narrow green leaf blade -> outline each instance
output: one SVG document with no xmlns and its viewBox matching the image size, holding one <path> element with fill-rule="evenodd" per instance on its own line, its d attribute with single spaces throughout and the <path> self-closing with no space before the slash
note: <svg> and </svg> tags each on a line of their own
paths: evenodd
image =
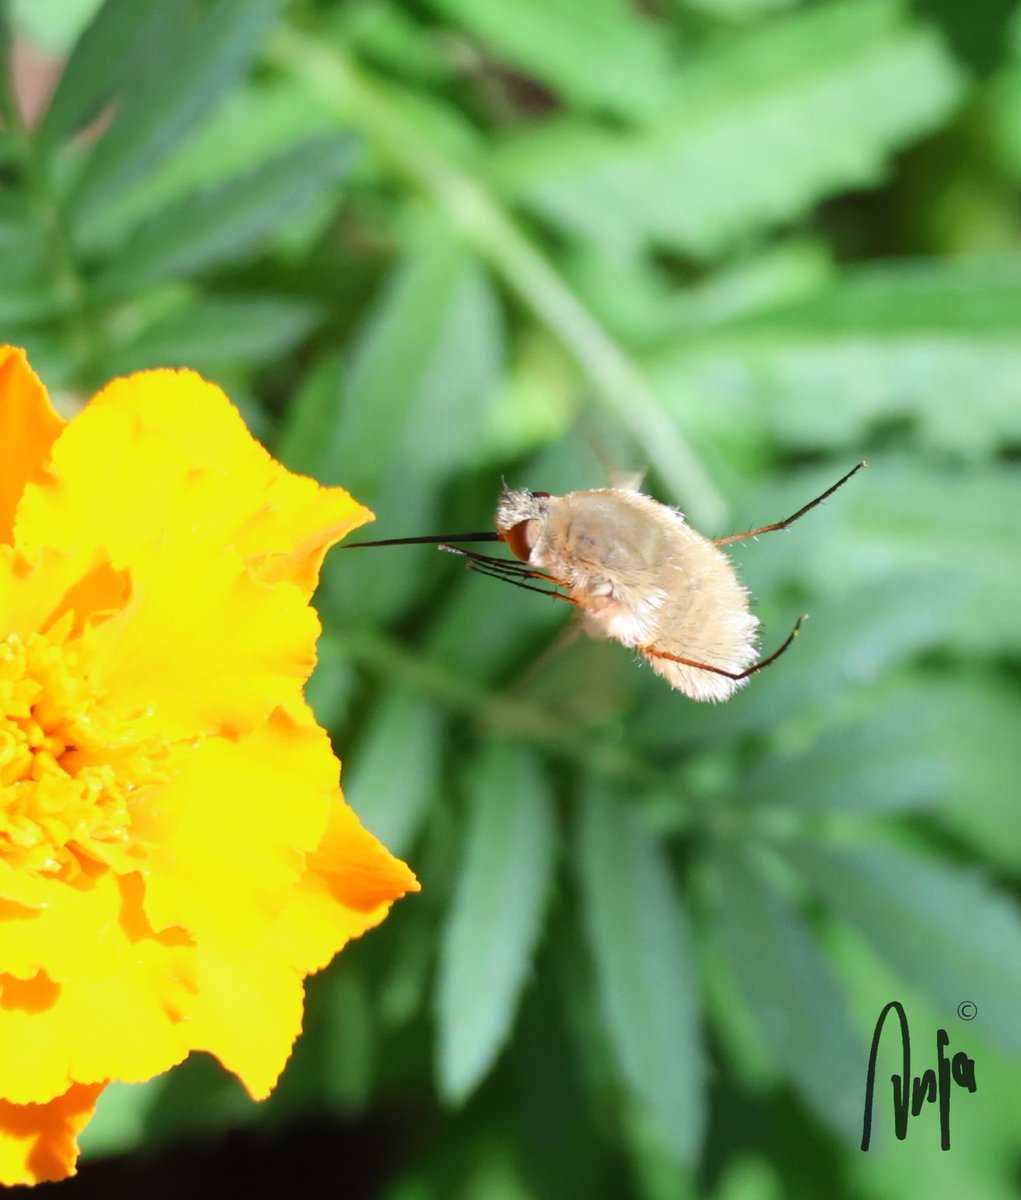
<svg viewBox="0 0 1021 1200">
<path fill-rule="evenodd" d="M 898 975 L 932 999 L 939 1013 L 949 1021 L 962 1001 L 973 1001 L 979 1008 L 982 1032 L 1008 1053 L 1021 1053 L 1021 1025 L 1016 1017 L 1021 1008 L 1021 918 L 1015 905 L 997 892 L 977 873 L 926 860 L 877 844 L 862 848 L 803 841 L 786 845 L 785 855 L 838 914 L 855 926 Z"/>
<path fill-rule="evenodd" d="M 806 554 L 801 538 L 809 536 L 809 525 L 795 538 L 780 537 L 756 561 L 754 585 L 760 591 L 763 580 L 799 579 L 807 587 L 850 606 L 856 602 L 855 592 L 874 588 L 893 597 L 898 586 L 916 593 L 916 613 L 907 612 L 907 594 L 897 603 L 903 630 L 897 631 L 890 620 L 864 622 L 865 636 L 887 642 L 898 631 L 905 644 L 920 644 L 914 631 L 929 626 L 929 645 L 941 639 L 959 651 L 993 653 L 1021 647 L 1021 628 L 1015 615 L 1021 605 L 1021 574 L 1013 568 L 1021 555 L 1021 524 L 1012 518 L 1021 503 L 1021 475 L 1007 462 L 927 466 L 916 456 L 870 458 L 870 466 L 850 493 L 833 500 L 812 515 L 811 553 Z M 783 507 L 808 484 L 792 476 L 776 489 L 763 489 L 765 510 L 792 511 Z M 883 665 L 874 655 L 878 645 L 862 652 L 873 657 L 872 669 Z M 827 476 L 816 470 L 810 478 L 817 481 Z M 887 656 L 899 656 L 896 647 Z"/>
<path fill-rule="evenodd" d="M 443 936 L 436 1002 L 439 1025 L 438 1066 L 440 1091 L 451 1102 L 461 1102 L 484 1078 L 509 1034 L 539 934 L 554 861 L 555 827 L 551 789 L 532 755 L 513 745 L 499 743 L 487 746 L 471 778 L 471 810 L 463 868 Z"/>
<path fill-rule="evenodd" d="M 391 851 L 400 856 L 406 853 L 418 831 L 430 800 L 438 794 L 440 741 L 443 718 L 435 706 L 414 695 L 396 692 L 386 696 L 358 741 L 357 750 L 345 765 L 344 786 L 349 800 L 365 824 Z"/>
<path fill-rule="evenodd" d="M 128 344 L 111 355 L 109 374 L 164 366 L 206 369 L 240 362 L 248 366 L 268 361 L 291 348 L 315 327 L 322 315 L 319 306 L 284 296 L 210 296 L 195 299 L 184 308 L 175 309 L 149 326 Z"/>
<path fill-rule="evenodd" d="M 74 136 L 98 116 L 103 106 L 111 100 L 130 72 L 135 57 L 165 0 L 106 0 L 75 44 L 38 129 L 38 135 L 46 145 Z"/>
<path fill-rule="evenodd" d="M 55 285 L 51 251 L 46 239 L 23 206 L 20 196 L 13 194 L 0 198 L 0 260 L 2 264 L 3 280 L 0 290 L 0 321 L 5 326 L 38 320 L 51 315 L 61 308 L 61 300 Z"/>
<path fill-rule="evenodd" d="M 320 1088 L 324 1089 L 331 1106 L 344 1113 L 358 1114 L 364 1112 L 371 1098 L 379 1051 L 378 1017 L 370 984 L 362 971 L 349 961 L 342 960 L 322 977 L 316 998 L 322 1018 L 320 1031 L 322 1043 L 311 1067 L 307 1092 L 312 1094 L 299 1097 L 299 1102 L 308 1105 Z"/>
<path fill-rule="evenodd" d="M 809 747 L 784 755 L 770 753 L 759 758 L 742 774 L 738 790 L 738 800 L 752 810 L 770 806 L 806 812 L 849 812 L 897 811 L 933 805 L 948 783 L 950 772 L 938 753 L 940 716 L 927 697 L 914 694 L 902 709 L 885 704 L 879 713 L 839 724 L 823 732 Z"/>
<path fill-rule="evenodd" d="M 894 420 L 914 423 L 921 446 L 975 459 L 1021 440 L 1021 258 L 1007 254 L 997 259 L 904 261 L 842 271 L 803 299 L 707 329 L 696 339 L 676 343 L 658 356 L 653 368 L 665 396 L 684 396 L 684 413 L 697 412 L 699 434 L 713 441 L 731 438 L 733 429 L 764 424 L 782 445 L 811 452 L 854 444 L 867 438 L 877 424 Z M 961 421 L 961 395 L 969 395 L 968 420 Z M 725 380 L 726 404 L 718 403 Z"/>
<path fill-rule="evenodd" d="M 158 212 L 128 236 L 91 287 L 94 300 L 108 302 L 163 281 L 185 277 L 247 251 L 276 230 L 297 219 L 345 174 L 353 159 L 353 141 L 345 137 L 328 137 L 303 142 L 245 175 L 212 190 L 195 193 Z"/>
<path fill-rule="evenodd" d="M 94 18 L 104 0 L 4 0 L 4 6 L 11 9 L 19 34 L 42 52 L 66 59 L 83 31 Z"/>
<path fill-rule="evenodd" d="M 490 284 L 477 261 L 451 236 L 437 229 L 429 230 L 391 276 L 356 340 L 348 381 L 348 397 L 336 436 L 355 473 L 350 486 L 372 503 L 387 458 L 415 463 L 440 472 L 463 462 L 465 452 L 483 436 L 485 410 L 500 374 L 503 349 L 498 307 Z"/>
<path fill-rule="evenodd" d="M 851 1023 L 844 994 L 823 953 L 795 907 L 737 847 L 723 847 L 713 860 L 720 891 L 720 937 L 751 1015 L 778 1068 L 788 1074 L 821 1121 L 853 1144 L 861 1132 L 861 1071 L 867 1055 L 864 1043 Z"/>
<path fill-rule="evenodd" d="M 75 225 L 76 242 L 85 261 L 101 261 L 123 242 L 126 232 L 135 230 L 159 210 L 167 209 L 202 191 L 222 187 L 270 162 L 301 142 L 337 134 L 337 118 L 317 105 L 294 77 L 254 77 L 228 95 L 199 129 L 170 156 L 130 187 L 109 196 Z"/>
<path fill-rule="evenodd" d="M 344 463 L 344 485 L 377 514 L 376 538 L 428 532 L 434 517 L 437 480 L 473 461 L 484 438 L 487 410 L 499 380 L 503 356 L 503 327 L 494 287 L 476 259 L 443 230 L 431 226 L 390 276 L 355 341 L 337 423 L 322 433 L 331 461 Z M 435 572 L 435 555 L 417 555 L 408 548 L 372 552 L 374 559 L 346 562 L 336 576 L 346 613 L 371 615 L 372 622 L 395 612 L 414 594 L 427 560 Z"/>
<path fill-rule="evenodd" d="M 346 485 L 344 462 L 333 453 L 331 434 L 338 421 L 343 402 L 344 367 L 340 353 L 334 352 L 315 363 L 291 398 L 279 424 L 274 453 L 290 470 L 313 477 L 328 485 Z"/>
<path fill-rule="evenodd" d="M 691 1161 L 697 1156 L 705 1121 L 705 1065 L 698 1025 L 698 1005 L 688 923 L 663 849 L 642 823 L 638 814 L 610 795 L 593 790 L 586 796 L 579 837 L 579 867 L 584 896 L 584 915 L 598 978 L 599 992 L 610 1037 L 622 1075 L 678 1160 Z"/>
<path fill-rule="evenodd" d="M 917 748 L 922 754 L 927 751 L 948 771 L 951 779 L 937 811 L 941 823 L 965 840 L 998 872 L 1021 875 L 1021 824 L 1017 820 L 1017 783 L 1021 776 L 1021 741 L 1016 734 L 1021 725 L 1021 696 L 1012 675 L 991 670 L 973 673 L 946 674 L 936 681 L 929 677 L 905 680 L 909 702 L 918 703 L 918 692 L 924 687 L 928 698 L 925 707 L 931 706 L 936 714 L 934 742 L 928 747 L 923 741 Z"/>
<path fill-rule="evenodd" d="M 113 120 L 88 157 L 77 183 L 74 199 L 76 220 L 109 195 L 131 184 L 165 157 L 201 123 L 246 70 L 277 13 L 281 0 L 163 0 L 133 55 L 125 80 L 125 89 Z"/>
</svg>

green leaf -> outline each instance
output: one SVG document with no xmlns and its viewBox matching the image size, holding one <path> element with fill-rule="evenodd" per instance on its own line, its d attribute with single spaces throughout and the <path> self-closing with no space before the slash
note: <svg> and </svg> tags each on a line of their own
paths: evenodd
<svg viewBox="0 0 1021 1200">
<path fill-rule="evenodd" d="M 76 222 L 107 197 L 130 185 L 171 153 L 209 114 L 212 109 L 244 74 L 275 17 L 281 0 L 163 0 L 151 21 L 146 24 L 140 45 L 135 47 L 123 80 L 123 91 L 116 114 L 84 164 L 73 195 Z"/>
<path fill-rule="evenodd" d="M 976 849 L 984 858 L 1011 872 L 1021 867 L 1021 825 L 1013 819 L 1016 803 L 1016 781 L 1021 775 L 1021 742 L 1012 734 L 1021 720 L 1021 697 L 1009 678 L 992 671 L 942 673 L 921 669 L 898 673 L 885 688 L 877 684 L 867 693 L 868 715 L 836 722 L 806 749 L 783 755 L 773 752 L 757 759 L 741 773 L 738 798 L 749 810 L 760 811 L 766 806 L 796 810 L 800 813 L 891 812 L 925 806 L 939 823 Z"/>
<path fill-rule="evenodd" d="M 816 941 L 795 907 L 736 846 L 722 846 L 713 859 L 720 898 L 720 937 L 745 1000 L 778 1069 L 790 1076 L 820 1120 L 852 1143 L 860 1135 L 861 1115 L 860 1074 L 867 1050 L 851 1022 L 841 987 Z"/>
<path fill-rule="evenodd" d="M 827 246 L 819 239 L 800 233 L 768 242 L 680 288 L 669 263 L 644 254 L 620 257 L 601 243 L 582 241 L 573 246 L 567 267 L 573 283 L 605 324 L 630 345 L 653 348 L 645 367 L 669 370 L 672 364 L 714 349 L 718 329 L 728 330 L 742 318 L 752 317 L 816 292 L 834 273 Z M 686 426 L 696 435 L 703 427 L 703 414 L 689 410 L 685 412 Z M 719 419 L 711 421 L 712 439 L 729 432 Z M 673 383 L 668 381 L 664 401 L 668 404 Z M 722 391 L 716 402 L 730 399 Z"/>
<path fill-rule="evenodd" d="M 892 152 L 937 126 L 958 101 L 962 83 L 954 63 L 932 30 L 909 19 L 900 0 L 842 0 L 759 23 L 728 41 L 677 76 L 678 101 L 640 134 L 596 129 L 567 115 L 510 145 L 494 166 L 503 190 L 564 228 L 626 253 L 649 243 L 675 247 L 700 256 L 716 256 L 753 230 L 795 218 L 829 193 L 879 182 Z"/>
<path fill-rule="evenodd" d="M 745 21 L 759 15 L 770 15 L 777 10 L 797 5 L 801 0 L 682 0 L 685 6 L 703 13 L 708 14 L 721 20 L 735 21 Z"/>
<path fill-rule="evenodd" d="M 224 1070 L 210 1054 L 191 1054 L 185 1061 L 152 1082 L 161 1085 L 156 1092 L 155 1102 L 147 1113 L 145 1132 L 146 1145 L 150 1146 L 191 1135 L 199 1136 L 201 1130 L 218 1129 L 249 1124 L 258 1119 L 250 1097 L 236 1077 Z"/>
<path fill-rule="evenodd" d="M 514 359 L 508 363 L 504 381 L 495 396 L 493 405 L 488 415 L 488 427 L 483 452 L 486 460 L 495 464 L 505 464 L 549 444 L 562 441 L 567 433 L 571 422 L 571 399 L 575 391 L 575 376 L 558 347 L 549 338 L 538 337 L 516 346 Z"/>
<path fill-rule="evenodd" d="M 806 550 L 793 535 L 749 549 L 758 555 L 783 554 L 783 562 L 765 558 L 740 574 L 757 595 L 778 591 L 781 580 L 802 582 L 817 569 L 812 556 L 827 555 L 827 589 L 811 579 L 812 599 L 803 605 L 812 615 L 788 653 L 757 676 L 723 708 L 699 706 L 686 713 L 682 729 L 671 707 L 659 705 L 647 714 L 634 737 L 654 755 L 671 746 L 730 745 L 743 734 L 773 732 L 799 717 L 838 712 L 853 694 L 869 690 L 921 652 L 945 647 L 962 625 L 966 604 L 975 592 L 969 581 L 945 570 L 923 572 L 891 569 L 882 579 L 862 579 L 860 564 L 848 562 L 846 535 L 823 533 Z M 783 617 L 778 613 L 763 624 L 762 641 L 764 651 L 776 650 L 789 630 L 798 609 L 791 604 Z M 923 785 L 925 770 L 914 780 L 904 780 L 906 801 Z M 842 785 L 838 773 L 837 785 L 849 799 L 857 787 L 852 778 Z M 777 513 L 794 511 L 780 502 Z M 787 500 L 802 492 L 793 486 Z M 842 560 L 837 547 L 845 549 Z"/>
<path fill-rule="evenodd" d="M 313 87 L 327 105 L 357 128 L 363 128 L 381 153 L 424 190 L 438 211 L 492 265 L 538 319 L 560 339 L 592 385 L 599 400 L 632 435 L 676 495 L 685 497 L 691 508 L 718 517 L 724 505 L 697 455 L 670 421 L 640 371 L 567 286 L 541 252 L 447 150 L 447 137 L 409 116 L 399 99 L 395 104 L 385 88 L 363 75 L 345 55 L 321 51 L 309 37 L 283 36 L 274 40 L 274 58 L 298 73 L 313 62 Z"/>
<path fill-rule="evenodd" d="M 440 742 L 443 725 L 442 716 L 435 706 L 417 696 L 397 691 L 387 694 L 361 734 L 354 752 L 345 764 L 344 783 L 346 795 L 366 826 L 395 854 L 402 856 L 408 851 L 426 815 L 430 802 L 441 798 Z"/>
<path fill-rule="evenodd" d="M 3 264 L 3 282 L 0 288 L 0 323 L 9 324 L 35 321 L 58 312 L 62 306 L 53 282 L 53 269 L 49 245 L 13 195 L 8 203 L 0 203 L 0 260 Z M 4 341 L 10 336 L 5 333 Z"/>
<path fill-rule="evenodd" d="M 846 271 L 799 301 L 704 331 L 696 340 L 676 344 L 657 356 L 653 367 L 665 395 L 683 396 L 684 412 L 696 411 L 699 431 L 707 440 L 723 436 L 735 425 L 763 425 L 786 447 L 813 450 L 851 445 L 866 438 L 877 423 L 911 422 L 921 446 L 976 458 L 1021 439 L 1021 406 L 1017 381 L 1021 366 L 1021 258 L 1003 257 L 993 260 L 903 263 Z M 961 421 L 960 398 L 969 396 L 968 421 Z"/>
<path fill-rule="evenodd" d="M 751 327 L 783 332 L 837 333 L 852 336 L 903 335 L 1017 337 L 1021 332 L 1021 313 L 1017 312 L 1021 294 L 1021 257 L 1017 256 L 955 260 L 926 259 L 883 263 L 846 269 L 826 285 L 795 302 L 771 307 L 769 311 L 746 322 Z"/>
<path fill-rule="evenodd" d="M 343 402 L 343 363 L 340 353 L 331 353 L 314 365 L 287 405 L 278 427 L 275 454 L 290 470 L 313 477 L 327 485 L 344 484 L 344 462 L 332 455 L 329 433 L 336 425 Z"/>
<path fill-rule="evenodd" d="M 48 54 L 65 57 L 84 28 L 100 7 L 102 0 L 4 0 L 9 4 L 17 31 L 32 42 L 33 46 Z"/>
<path fill-rule="evenodd" d="M 852 596 L 856 580 L 870 586 L 875 580 L 894 587 L 898 578 L 917 589 L 918 625 L 942 630 L 943 639 L 959 651 L 994 653 L 1021 646 L 1021 628 L 1013 616 L 1021 605 L 1021 575 L 1012 568 L 1021 555 L 1021 525 L 1011 517 L 1021 503 L 1021 478 L 1012 466 L 986 463 L 974 467 L 922 466 L 909 459 L 874 459 L 860 486 L 843 503 L 842 535 L 828 538 L 817 528 L 809 556 L 800 550 L 801 569 L 794 573 L 827 593 Z M 781 544 L 767 565 L 769 572 L 795 547 Z M 836 517 L 836 497 L 826 508 Z M 904 638 L 916 640 L 908 628 Z"/>
<path fill-rule="evenodd" d="M 462 70 L 455 57 L 451 57 L 445 38 L 432 36 L 433 30 L 422 21 L 423 13 L 380 0 L 363 0 L 363 2 L 344 6 L 337 14 L 337 22 L 333 27 L 340 40 L 355 50 L 360 59 L 377 64 L 393 77 L 401 78 L 405 84 L 417 84 L 439 92 L 456 81 Z"/>
<path fill-rule="evenodd" d="M 578 847 L 586 926 L 598 977 L 599 993 L 611 1042 L 623 1077 L 679 1161 L 695 1159 L 703 1135 L 705 1067 L 698 1027 L 698 1007 L 688 925 L 663 849 L 644 826 L 637 812 L 609 795 L 592 790 L 585 797 Z"/>
<path fill-rule="evenodd" d="M 290 349 L 313 329 L 321 317 L 321 310 L 315 305 L 281 296 L 213 296 L 198 298 L 160 318 L 111 357 L 109 374 L 159 367 L 191 367 L 198 370 L 218 367 L 237 362 L 250 366 L 271 360 Z"/>
<path fill-rule="evenodd" d="M 932 999 L 941 1018 L 949 1022 L 962 998 L 977 1003 L 983 1033 L 1008 1053 L 1021 1053 L 1021 1026 L 1016 1017 L 1021 1008 L 1021 920 L 1016 906 L 997 892 L 976 872 L 922 859 L 876 843 L 863 847 L 838 847 L 805 841 L 784 844 L 785 855 L 837 915 L 850 922 L 900 977 Z"/>
<path fill-rule="evenodd" d="M 551 789 L 532 755 L 506 742 L 488 744 L 470 778 L 470 813 L 462 870 L 443 935 L 436 1000 L 439 1031 L 437 1068 L 441 1093 L 451 1102 L 462 1102 L 484 1078 L 509 1035 L 539 935 L 554 863 L 555 825 Z"/>
<path fill-rule="evenodd" d="M 195 193 L 156 213 L 127 237 L 105 269 L 100 272 L 91 289 L 94 301 L 109 302 L 161 281 L 181 278 L 244 253 L 290 222 L 300 220 L 306 211 L 347 172 L 353 157 L 353 140 L 337 136 L 303 142 L 253 171 L 215 189 Z"/>
<path fill-rule="evenodd" d="M 205 124 L 170 157 L 143 175 L 134 186 L 107 197 L 103 204 L 78 220 L 75 230 L 77 247 L 89 258 L 102 259 L 121 243 L 125 230 L 133 230 L 154 213 L 175 204 L 196 192 L 226 185 L 239 176 L 259 170 L 268 160 L 285 154 L 299 142 L 336 134 L 337 120 L 312 101 L 303 85 L 292 79 L 258 77 L 227 96 Z"/>
<path fill-rule="evenodd" d="M 420 906 L 406 914 L 398 930 L 393 932 L 392 949 L 388 956 L 386 975 L 377 985 L 374 995 L 374 1006 L 380 1024 L 391 1029 L 408 1025 L 425 1009 L 432 981 L 437 938 L 434 912 Z M 390 1067 L 399 1071 L 401 1066 L 391 1060 Z"/>
<path fill-rule="evenodd" d="M 741 713 L 735 715 L 745 728 L 775 729 L 779 715 L 826 711 L 855 689 L 869 689 L 922 652 L 942 648 L 961 623 L 971 589 L 945 574 L 911 572 L 907 570 L 873 582 L 857 580 L 853 574 L 844 575 L 844 594 L 818 596 L 811 604 L 811 617 L 792 649 L 762 676 L 759 686 L 742 697 Z M 777 647 L 787 630 L 774 622 L 766 629 L 767 648 Z"/>
<path fill-rule="evenodd" d="M 517 0 L 512 4 L 495 4 L 482 0 L 432 0 L 432 6 L 479 37 L 491 50 L 552 88 L 560 96 L 574 103 L 630 117 L 644 117 L 659 109 L 669 93 L 672 66 L 667 25 L 652 21 L 624 0 L 586 0 L 583 20 L 576 0 Z"/>
<path fill-rule="evenodd" d="M 503 339 L 497 304 L 490 283 L 475 259 L 451 238 L 435 230 L 424 236 L 391 276 L 355 342 L 344 409 L 335 437 L 352 468 L 350 487 L 372 503 L 385 462 L 396 459 L 440 474 L 463 464 L 483 435 L 485 410 L 500 374 Z"/>
<path fill-rule="evenodd" d="M 741 777 L 738 796 L 750 809 L 760 809 L 766 805 L 806 812 L 850 811 L 854 812 L 895 811 L 934 805 L 949 783 L 950 771 L 938 754 L 940 721 L 925 695 L 914 694 L 903 709 L 884 704 L 882 710 L 825 731 L 809 748 L 785 755 L 767 755 L 757 759 Z"/>
<path fill-rule="evenodd" d="M 992 110 L 989 115 L 994 148 L 998 151 L 997 156 L 1009 175 L 1016 180 L 1021 174 L 1021 66 L 1017 61 L 1017 50 L 1015 49 L 1014 62 L 1006 69 L 1001 72 L 992 92 Z"/>
<path fill-rule="evenodd" d="M 901 682 L 899 699 L 884 703 L 882 715 L 894 733 L 904 729 L 904 759 L 929 762 L 946 777 L 935 813 L 940 823 L 977 850 L 985 860 L 1012 874 L 1021 872 L 1021 824 L 1017 820 L 1017 782 L 1021 775 L 1021 740 L 1015 734 L 1021 723 L 1021 695 L 1010 674 L 983 670 L 972 672 L 911 674 Z M 921 717 L 927 735 L 917 735 L 907 716 L 908 711 Z"/>
<path fill-rule="evenodd" d="M 159 1076 L 144 1082 L 129 1084 L 114 1080 L 104 1088 L 99 1098 L 94 1115 L 78 1138 L 84 1161 L 106 1155 L 126 1154 L 136 1149 L 146 1140 L 147 1126 L 166 1083 L 165 1077 Z"/>
<path fill-rule="evenodd" d="M 321 431 L 325 457 L 344 465 L 344 486 L 377 514 L 376 538 L 435 532 L 437 479 L 472 462 L 485 436 L 487 409 L 499 378 L 503 351 L 503 332 L 493 287 L 475 259 L 446 234 L 431 227 L 392 274 L 356 338 L 338 421 Z M 427 562 L 435 571 L 436 553 L 416 555 L 407 548 L 374 552 L 371 560 L 344 563 L 339 600 L 349 614 L 370 613 L 374 622 L 399 609 L 415 591 Z"/>
<path fill-rule="evenodd" d="M 325 1088 L 326 1098 L 341 1112 L 360 1113 L 365 1110 L 371 1097 L 377 1057 L 379 1053 L 376 1015 L 369 984 L 363 973 L 348 961 L 339 961 L 323 980 L 319 1002 L 323 1007 L 322 1047 L 314 1065 L 317 1082 Z"/>
<path fill-rule="evenodd" d="M 106 0 L 74 45 L 49 105 L 40 123 L 38 134 L 44 146 L 71 137 L 96 118 L 129 76 L 135 59 L 165 5 L 163 0 Z"/>
<path fill-rule="evenodd" d="M 323 635 L 318 641 L 316 655 L 316 665 L 305 687 L 305 698 L 314 711 L 317 722 L 328 730 L 336 729 L 350 719 L 353 702 L 357 696 L 359 689 L 355 673 L 346 657 L 329 636 Z"/>
</svg>

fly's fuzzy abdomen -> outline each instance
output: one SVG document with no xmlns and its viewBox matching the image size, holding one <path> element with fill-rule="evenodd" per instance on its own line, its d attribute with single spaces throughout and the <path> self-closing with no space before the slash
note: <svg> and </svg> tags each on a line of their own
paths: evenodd
<svg viewBox="0 0 1021 1200">
<path fill-rule="evenodd" d="M 656 636 L 640 648 L 655 671 L 694 700 L 724 701 L 746 682 L 694 666 L 699 663 L 738 675 L 756 661 L 758 620 L 749 610 L 749 594 L 737 579 L 731 560 L 706 539 L 690 530 L 692 538 L 681 559 L 669 568 L 674 574 L 673 586 L 667 589 L 668 599 L 661 608 Z M 678 658 L 690 660 L 683 664 Z"/>
<path fill-rule="evenodd" d="M 621 489 L 598 489 L 545 499 L 545 514 L 531 550 L 530 561 L 564 582 L 584 613 L 587 630 L 640 650 L 656 671 L 672 685 L 695 699 L 726 700 L 740 682 L 674 659 L 683 658 L 737 674 L 755 661 L 757 619 L 748 612 L 748 594 L 738 581 L 729 558 L 689 526 L 680 513 L 640 493 Z"/>
</svg>

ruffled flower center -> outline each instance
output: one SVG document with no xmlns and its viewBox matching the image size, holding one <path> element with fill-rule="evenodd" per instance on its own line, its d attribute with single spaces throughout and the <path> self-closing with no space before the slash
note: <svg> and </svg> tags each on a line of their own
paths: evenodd
<svg viewBox="0 0 1021 1200">
<path fill-rule="evenodd" d="M 126 870 L 125 854 L 130 851 L 131 810 L 143 789 L 166 778 L 166 747 L 157 739 L 140 734 L 136 723 L 116 714 L 90 676 L 84 639 L 70 637 L 71 617 L 59 621 L 48 633 L 10 634 L 0 640 L 0 856 L 13 868 L 72 880 L 79 872 L 85 859 Z"/>
</svg>

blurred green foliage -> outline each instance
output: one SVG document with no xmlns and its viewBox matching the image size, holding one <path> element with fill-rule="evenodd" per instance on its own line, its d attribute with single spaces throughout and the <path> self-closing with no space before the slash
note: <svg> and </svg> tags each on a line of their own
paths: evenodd
<svg viewBox="0 0 1021 1200">
<path fill-rule="evenodd" d="M 1021 602 L 1021 17 L 1013 0 L 653 0 L 105 0 L 11 0 L 5 5 L 0 174 L 0 340 L 18 343 L 69 410 L 118 371 L 192 365 L 226 387 L 260 437 L 293 468 L 348 487 L 377 512 L 376 537 L 487 527 L 500 477 L 553 492 L 607 484 L 610 471 L 651 467 L 646 487 L 715 535 L 792 512 L 865 455 L 873 467 L 790 532 L 732 548 L 773 646 L 803 608 L 814 616 L 791 653 L 722 708 L 689 703 L 615 645 L 563 640 L 561 607 L 473 576 L 430 547 L 332 554 L 319 596 L 325 634 L 310 694 L 344 761 L 346 793 L 367 824 L 418 870 L 424 889 L 310 987 L 307 1031 L 275 1097 L 259 1110 L 202 1061 L 142 1088 L 111 1089 L 87 1138 L 93 1156 L 196 1130 L 331 1110 L 386 1141 L 386 1197 L 707 1197 L 1012 1196 L 1021 1160 L 1021 924 L 1018 920 Z M 859 1152 L 867 1045 L 880 1008 L 893 997 L 906 1002 L 923 1068 L 938 1024 L 977 1060 L 978 1094 L 953 1096 L 953 1151 L 941 1154 L 931 1105 L 898 1144 L 884 1099 L 873 1151 Z M 38 120 L 18 109 L 44 52 L 63 68 Z M 969 999 L 979 1015 L 965 1026 L 955 1008 Z"/>
</svg>

